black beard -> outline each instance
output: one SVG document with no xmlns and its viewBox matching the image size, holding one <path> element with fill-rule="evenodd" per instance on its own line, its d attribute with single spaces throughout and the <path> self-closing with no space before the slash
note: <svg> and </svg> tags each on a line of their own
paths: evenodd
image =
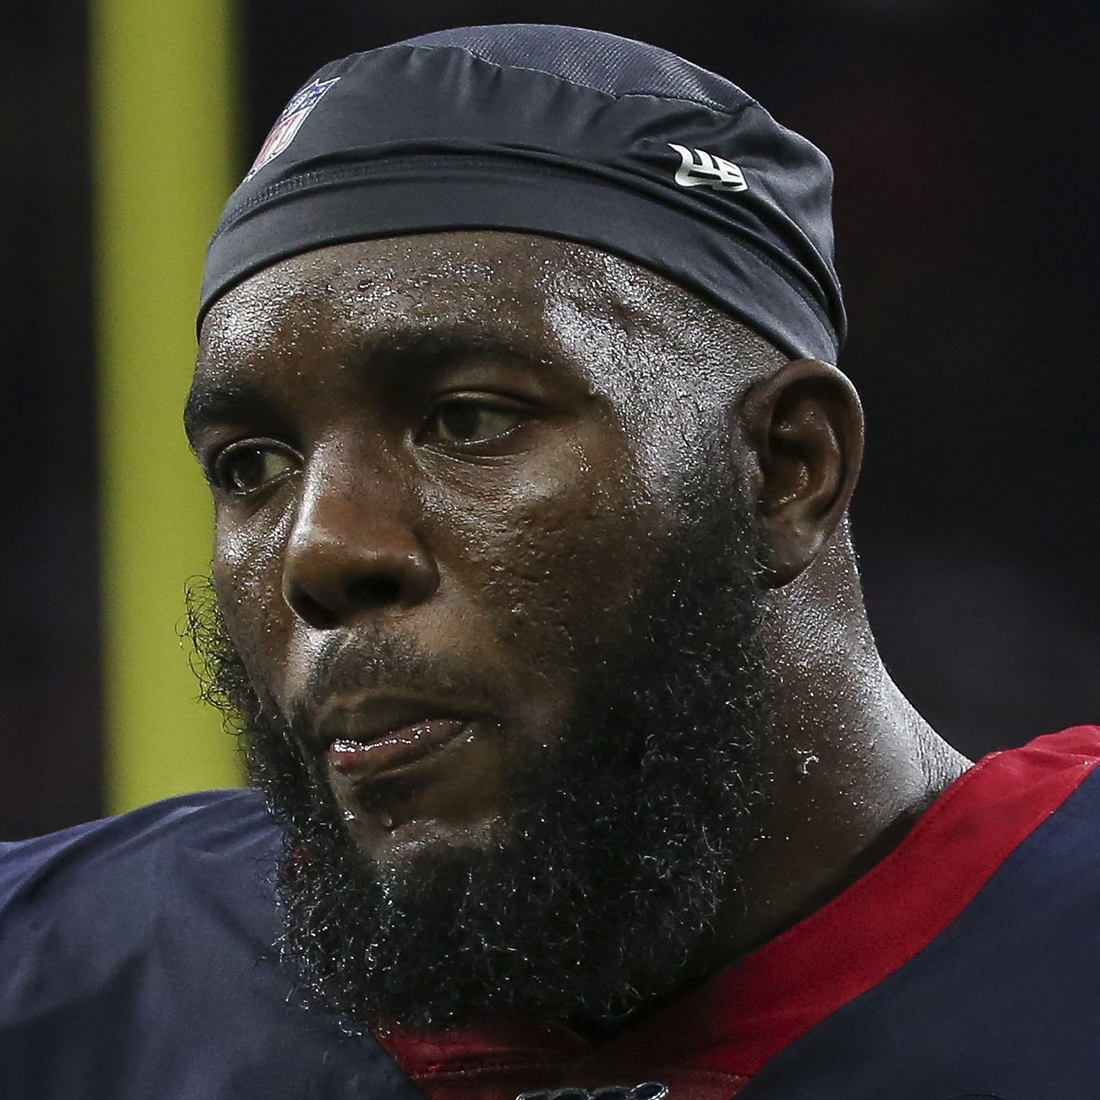
<svg viewBox="0 0 1100 1100">
<path fill-rule="evenodd" d="M 556 746 L 513 778 L 504 839 L 495 847 L 432 850 L 396 867 L 369 862 L 349 839 L 324 780 L 302 761 L 284 718 L 263 708 L 212 602 L 193 606 L 192 636 L 206 667 L 206 696 L 236 716 L 243 733 L 250 780 L 263 789 L 287 837 L 279 888 L 286 915 L 282 954 L 294 966 L 304 992 L 354 1019 L 430 1029 L 502 1019 L 614 1018 L 641 1011 L 680 989 L 723 904 L 736 897 L 738 867 L 759 811 L 759 744 L 766 713 L 755 542 L 751 522 L 721 458 L 706 477 L 681 492 L 682 522 L 670 536 L 646 590 L 631 610 L 629 641 L 614 648 L 592 646 L 584 666 L 590 670 Z"/>
</svg>

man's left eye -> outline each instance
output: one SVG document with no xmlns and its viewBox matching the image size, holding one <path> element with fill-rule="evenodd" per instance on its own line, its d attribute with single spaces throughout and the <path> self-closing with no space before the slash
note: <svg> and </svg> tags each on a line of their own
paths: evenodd
<svg viewBox="0 0 1100 1100">
<path fill-rule="evenodd" d="M 449 400 L 438 406 L 429 418 L 421 437 L 423 441 L 450 444 L 472 444 L 494 440 L 508 433 L 525 419 L 524 413 L 520 410 L 479 400 Z"/>
</svg>

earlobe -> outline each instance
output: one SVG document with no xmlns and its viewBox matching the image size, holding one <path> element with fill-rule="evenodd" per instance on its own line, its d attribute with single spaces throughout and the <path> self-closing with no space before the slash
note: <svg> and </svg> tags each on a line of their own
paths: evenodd
<svg viewBox="0 0 1100 1100">
<path fill-rule="evenodd" d="M 771 587 L 780 587 L 797 577 L 817 556 L 844 514 L 858 478 L 863 446 L 863 419 L 860 401 L 850 381 L 837 368 L 815 360 L 795 360 L 749 389 L 742 403 L 741 416 L 747 442 L 756 454 L 755 505 L 758 525 L 763 536 L 764 581 Z"/>
</svg>

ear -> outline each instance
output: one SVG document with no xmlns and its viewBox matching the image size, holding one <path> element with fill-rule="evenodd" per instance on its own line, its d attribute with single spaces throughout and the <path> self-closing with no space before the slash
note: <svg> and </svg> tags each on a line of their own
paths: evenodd
<svg viewBox="0 0 1100 1100">
<path fill-rule="evenodd" d="M 764 538 L 764 582 L 770 587 L 779 587 L 794 579 L 813 561 L 844 515 L 858 477 L 863 451 L 863 419 L 860 401 L 850 381 L 837 368 L 815 360 L 795 360 L 751 387 L 743 399 L 741 413 L 746 440 L 757 456 L 754 487 L 758 526 Z"/>
</svg>

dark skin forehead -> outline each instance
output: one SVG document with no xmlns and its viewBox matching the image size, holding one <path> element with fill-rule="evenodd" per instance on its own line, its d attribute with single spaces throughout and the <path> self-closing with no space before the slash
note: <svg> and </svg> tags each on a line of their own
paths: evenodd
<svg viewBox="0 0 1100 1100">
<path fill-rule="evenodd" d="M 195 391 L 188 409 L 188 431 L 194 428 L 206 391 L 243 385 L 250 361 L 321 331 L 349 365 L 369 363 L 372 369 L 402 370 L 409 365 L 486 352 L 508 354 L 568 372 L 634 421 L 633 429 L 672 441 L 704 407 L 727 403 L 755 378 L 780 365 L 786 358 L 734 319 L 661 276 L 612 255 L 587 246 L 527 234 L 465 231 L 412 236 L 333 246 L 282 261 L 233 288 L 210 310 L 202 329 Z"/>
</svg>

